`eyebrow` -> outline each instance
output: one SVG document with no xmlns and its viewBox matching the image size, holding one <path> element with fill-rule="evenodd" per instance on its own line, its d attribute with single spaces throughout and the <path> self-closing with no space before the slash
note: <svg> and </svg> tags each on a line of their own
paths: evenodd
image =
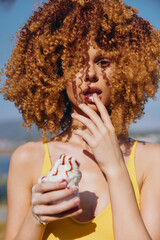
<svg viewBox="0 0 160 240">
<path fill-rule="evenodd" d="M 106 55 L 104 55 L 100 53 L 100 55 L 99 53 L 96 57 L 95 55 L 95 61 L 96 61 L 102 58 L 107 58 L 105 59 L 111 60 L 111 57 L 110 57 Z"/>
<path fill-rule="evenodd" d="M 97 55 L 96 54 L 95 59 L 97 59 L 103 57 L 103 55 L 101 53 Z"/>
</svg>

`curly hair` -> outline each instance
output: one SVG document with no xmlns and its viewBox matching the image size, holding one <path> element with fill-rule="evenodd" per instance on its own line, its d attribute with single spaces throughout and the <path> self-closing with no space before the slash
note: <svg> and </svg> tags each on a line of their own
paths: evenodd
<svg viewBox="0 0 160 240">
<path fill-rule="evenodd" d="M 85 52 L 83 46 L 85 40 L 91 40 L 95 47 L 99 47 L 103 51 L 108 53 L 114 60 L 116 64 L 116 70 L 110 80 L 111 92 L 111 119 L 116 131 L 117 136 L 127 133 L 129 126 L 144 114 L 144 104 L 148 101 L 148 97 L 153 99 L 158 88 L 160 73 L 160 32 L 155 29 L 150 23 L 137 15 L 138 11 L 122 2 L 122 0 L 50 0 L 37 9 L 33 14 L 28 21 L 19 31 L 17 38 L 17 42 L 10 58 L 2 71 L 4 72 L 7 78 L 1 91 L 5 99 L 12 101 L 19 110 L 22 115 L 24 120 L 24 124 L 30 128 L 34 122 L 39 129 L 43 129 L 43 137 L 47 132 L 56 134 L 61 130 L 65 129 L 70 125 L 71 119 L 70 115 L 71 111 L 71 107 L 65 91 L 67 82 L 72 80 L 83 65 Z"/>
</svg>

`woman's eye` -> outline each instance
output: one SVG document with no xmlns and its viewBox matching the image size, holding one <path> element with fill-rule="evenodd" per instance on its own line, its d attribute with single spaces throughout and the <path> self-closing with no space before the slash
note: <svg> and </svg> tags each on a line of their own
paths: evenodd
<svg viewBox="0 0 160 240">
<path fill-rule="evenodd" d="M 111 62 L 107 60 L 100 60 L 98 63 L 98 65 L 101 65 L 102 67 L 106 67 L 110 66 Z"/>
</svg>

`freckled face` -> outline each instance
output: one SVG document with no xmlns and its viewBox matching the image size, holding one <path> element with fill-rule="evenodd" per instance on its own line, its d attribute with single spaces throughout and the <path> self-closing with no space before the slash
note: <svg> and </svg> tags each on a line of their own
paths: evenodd
<svg viewBox="0 0 160 240">
<path fill-rule="evenodd" d="M 96 111 L 97 109 L 94 102 L 92 100 L 93 93 L 97 93 L 102 102 L 106 107 L 108 106 L 110 101 L 111 91 L 109 85 L 109 80 L 110 76 L 113 71 L 114 64 L 113 64 L 112 60 L 105 56 L 101 54 L 99 54 L 100 52 L 98 48 L 94 49 L 92 45 L 90 45 L 87 52 L 84 66 L 80 70 L 72 81 L 67 84 L 66 90 L 68 97 L 72 105 L 76 105 L 77 100 L 84 102 L 89 106 Z"/>
</svg>

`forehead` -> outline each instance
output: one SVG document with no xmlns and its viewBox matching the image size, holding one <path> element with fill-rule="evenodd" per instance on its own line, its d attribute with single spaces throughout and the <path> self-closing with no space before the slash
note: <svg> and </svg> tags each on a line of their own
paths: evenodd
<svg viewBox="0 0 160 240">
<path fill-rule="evenodd" d="M 84 51 L 85 49 L 84 54 L 85 55 L 92 57 L 109 57 L 109 55 L 110 55 L 108 51 L 102 50 L 97 44 L 92 42 L 93 41 L 86 41 L 84 44 Z"/>
</svg>

